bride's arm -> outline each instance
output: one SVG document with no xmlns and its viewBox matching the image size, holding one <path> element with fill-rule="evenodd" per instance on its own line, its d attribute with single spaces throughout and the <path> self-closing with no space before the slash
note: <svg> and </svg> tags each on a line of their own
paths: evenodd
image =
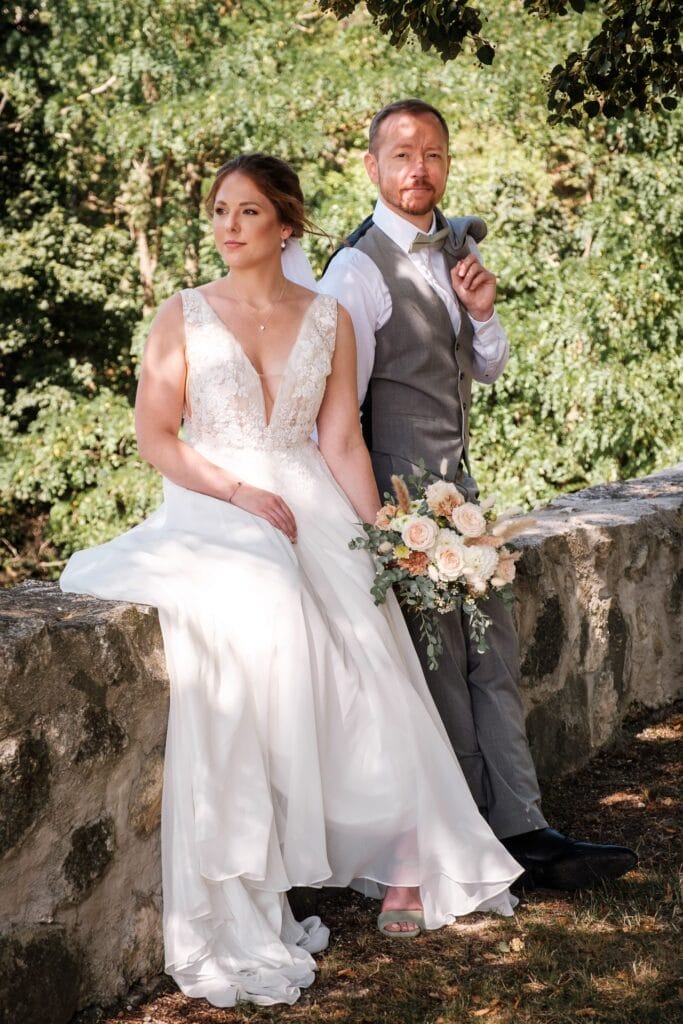
<svg viewBox="0 0 683 1024">
<path fill-rule="evenodd" d="M 186 384 L 185 340 L 181 298 L 177 294 L 162 305 L 153 323 L 144 351 L 135 409 L 138 449 L 141 457 L 155 467 L 165 477 L 177 485 L 236 505 L 266 519 L 293 540 L 296 536 L 296 525 L 290 509 L 279 496 L 240 481 L 237 477 L 211 462 L 178 437 L 182 417 Z"/>
<path fill-rule="evenodd" d="M 180 295 L 175 295 L 162 305 L 154 321 L 145 347 L 135 406 L 136 431 L 140 456 L 155 467 L 167 478 L 180 486 L 228 501 L 237 485 L 238 479 L 212 463 L 195 451 L 178 437 L 183 411 L 186 377 L 183 316 Z"/>
<path fill-rule="evenodd" d="M 368 451 L 362 436 L 357 397 L 355 340 L 351 318 L 342 306 L 338 306 L 337 333 L 332 368 L 318 416 L 317 425 L 319 447 L 334 477 L 347 496 L 363 522 L 373 522 L 381 503 Z"/>
</svg>

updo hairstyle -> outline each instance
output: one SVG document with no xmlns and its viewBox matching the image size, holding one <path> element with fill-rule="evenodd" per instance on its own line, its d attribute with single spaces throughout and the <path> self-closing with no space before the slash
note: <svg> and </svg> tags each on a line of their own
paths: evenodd
<svg viewBox="0 0 683 1024">
<path fill-rule="evenodd" d="M 268 198 L 275 208 L 281 223 L 292 228 L 292 237 L 301 238 L 306 230 L 316 230 L 306 214 L 303 195 L 297 174 L 286 162 L 276 157 L 260 153 L 241 154 L 223 164 L 218 171 L 205 201 L 205 208 L 210 218 L 213 216 L 216 195 L 224 179 L 231 174 L 240 173 L 250 178 L 262 194 Z"/>
</svg>

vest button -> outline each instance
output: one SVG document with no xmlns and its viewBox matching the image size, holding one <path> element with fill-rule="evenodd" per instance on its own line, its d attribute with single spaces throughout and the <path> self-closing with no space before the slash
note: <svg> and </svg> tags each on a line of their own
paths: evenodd
<svg viewBox="0 0 683 1024">
<path fill-rule="evenodd" d="M 467 403 L 465 402 L 463 402 L 462 405 L 463 410 L 466 410 L 467 408 Z"/>
<path fill-rule="evenodd" d="M 460 344 L 458 341 L 455 345 L 455 349 L 457 352 L 460 348 Z"/>
<path fill-rule="evenodd" d="M 459 379 L 462 380 L 464 379 L 465 375 L 463 371 L 461 371 L 459 375 Z"/>
</svg>

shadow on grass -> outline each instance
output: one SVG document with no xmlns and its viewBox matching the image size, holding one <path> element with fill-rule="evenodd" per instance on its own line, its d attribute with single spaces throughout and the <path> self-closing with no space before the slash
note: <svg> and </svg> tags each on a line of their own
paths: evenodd
<svg viewBox="0 0 683 1024">
<path fill-rule="evenodd" d="M 623 879 L 574 896 L 540 890 L 525 895 L 513 920 L 474 915 L 447 929 L 402 942 L 381 936 L 374 925 L 378 904 L 347 890 L 296 890 L 291 897 L 298 917 L 317 912 L 331 928 L 331 947 L 320 957 L 317 981 L 293 1007 L 256 1008 L 248 1004 L 225 1012 L 183 997 L 166 981 L 154 996 L 139 1005 L 81 1015 L 77 1024 L 304 1024 L 544 1024 L 673 1024 L 681 1018 L 680 937 L 681 909 L 679 802 L 683 713 L 669 710 L 668 717 L 656 716 L 627 727 L 619 744 L 594 759 L 583 771 L 547 787 L 545 810 L 552 824 L 573 835 L 604 842 L 623 841 L 637 848 L 641 865 Z"/>
</svg>

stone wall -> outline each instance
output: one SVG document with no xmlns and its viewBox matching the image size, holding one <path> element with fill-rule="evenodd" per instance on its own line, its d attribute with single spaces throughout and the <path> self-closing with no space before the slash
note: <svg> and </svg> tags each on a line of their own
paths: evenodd
<svg viewBox="0 0 683 1024">
<path fill-rule="evenodd" d="M 148 609 L 61 595 L 56 585 L 29 583 L 0 594 L 0 1002 L 2 1024 L 55 1024 L 68 1021 L 77 1007 L 95 1001 L 109 1002 L 137 980 L 161 970 L 159 821 L 163 756 L 167 710 L 167 686 L 156 612 Z"/>
<path fill-rule="evenodd" d="M 521 646 L 523 687 L 529 738 L 541 778 L 573 771 L 614 737 L 627 713 L 639 707 L 655 708 L 675 700 L 683 690 L 683 465 L 643 479 L 592 488 L 557 499 L 536 514 L 538 527 L 519 542 L 524 551 L 515 588 L 518 603 L 516 612 Z"/>
<path fill-rule="evenodd" d="M 151 609 L 62 595 L 54 584 L 28 583 L 0 593 L 0 1018 L 3 1024 L 64 1024 L 78 1007 L 119 997 L 136 981 L 161 971 L 159 824 L 163 750 L 168 696 L 157 618 Z M 643 480 L 594 488 L 556 500 L 538 513 L 538 527 L 525 538 L 516 587 L 524 692 L 531 743 L 541 777 L 572 771 L 615 736 L 625 715 L 635 706 L 657 707 L 672 701 L 683 689 L 681 604 L 683 596 L 683 465 Z"/>
</svg>

